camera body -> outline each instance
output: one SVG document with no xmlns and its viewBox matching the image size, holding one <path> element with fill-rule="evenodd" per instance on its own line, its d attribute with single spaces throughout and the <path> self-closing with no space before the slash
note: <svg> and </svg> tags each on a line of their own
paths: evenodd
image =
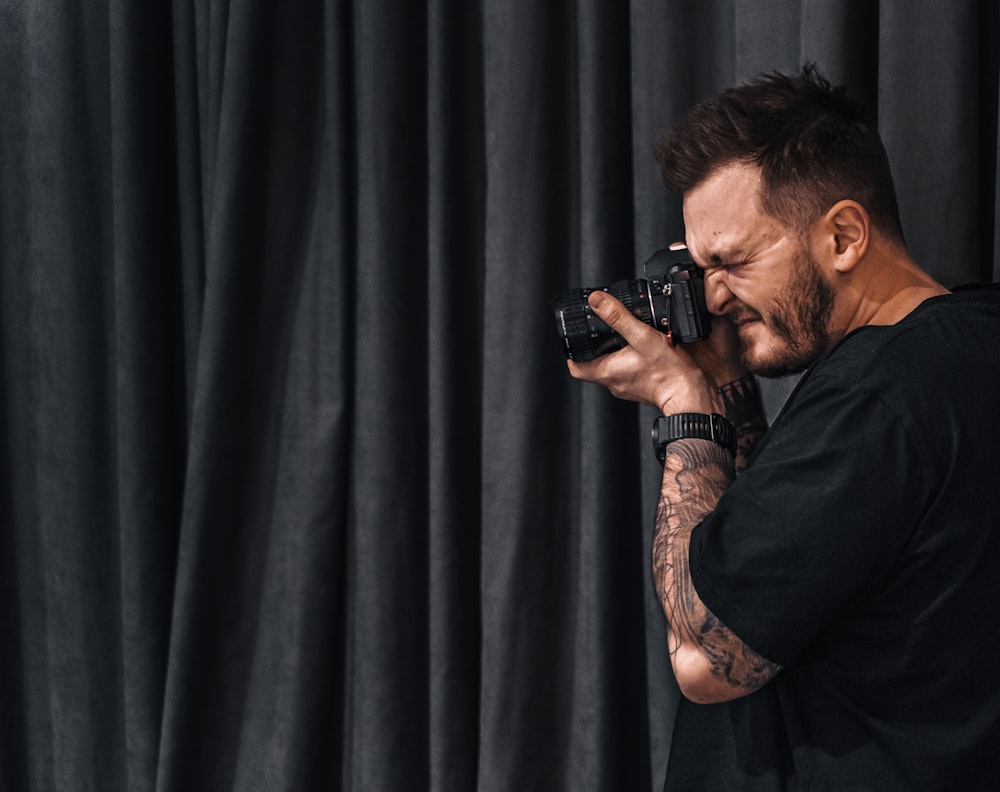
<svg viewBox="0 0 1000 792">
<path fill-rule="evenodd" d="M 587 299 L 594 290 L 602 290 L 616 297 L 641 321 L 668 335 L 672 342 L 688 343 L 708 337 L 711 327 L 711 316 L 705 304 L 703 272 L 691 259 L 684 245 L 676 245 L 655 252 L 643 265 L 645 279 L 615 281 L 606 287 L 582 288 L 565 290 L 552 300 L 557 327 L 567 359 L 583 362 L 617 350 L 628 344 L 624 339 L 592 312 Z"/>
</svg>

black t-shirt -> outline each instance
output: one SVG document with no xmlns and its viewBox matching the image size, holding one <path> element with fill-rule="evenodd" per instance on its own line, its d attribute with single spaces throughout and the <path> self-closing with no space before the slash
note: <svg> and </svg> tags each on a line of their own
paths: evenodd
<svg viewBox="0 0 1000 792">
<path fill-rule="evenodd" d="M 1000 790 L 1000 479 L 1000 301 L 996 292 L 972 291 L 932 298 L 895 326 L 861 328 L 844 339 L 804 375 L 746 470 L 726 492 L 715 510 L 692 534 L 690 567 L 695 588 L 708 608 L 752 649 L 785 668 L 771 683 L 748 697 L 717 705 L 679 704 L 665 789 L 683 792 L 757 790 Z"/>
</svg>

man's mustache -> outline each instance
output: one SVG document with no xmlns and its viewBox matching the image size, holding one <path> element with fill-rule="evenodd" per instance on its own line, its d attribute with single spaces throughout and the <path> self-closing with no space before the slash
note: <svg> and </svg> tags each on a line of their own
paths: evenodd
<svg viewBox="0 0 1000 792">
<path fill-rule="evenodd" d="M 751 321 L 759 321 L 763 318 L 761 314 L 748 306 L 744 305 L 739 305 L 726 312 L 725 317 L 736 326 L 744 322 Z"/>
</svg>

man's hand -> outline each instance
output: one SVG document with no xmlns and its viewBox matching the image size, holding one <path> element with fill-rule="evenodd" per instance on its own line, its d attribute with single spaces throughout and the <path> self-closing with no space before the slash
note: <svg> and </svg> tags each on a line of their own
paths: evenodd
<svg viewBox="0 0 1000 792">
<path fill-rule="evenodd" d="M 629 345 L 613 353 L 585 363 L 567 361 L 572 377 L 605 385 L 615 397 L 654 405 L 664 414 L 684 412 L 723 412 L 717 391 L 719 385 L 737 378 L 746 372 L 736 359 L 736 340 L 732 325 L 717 316 L 713 321 L 713 332 L 708 340 L 690 345 L 671 347 L 667 336 L 639 320 L 619 301 L 605 292 L 595 291 L 588 298 L 594 313 L 627 341 Z"/>
<path fill-rule="evenodd" d="M 711 333 L 706 340 L 689 344 L 685 346 L 698 366 L 711 378 L 718 388 L 746 376 L 748 372 L 740 358 L 740 342 L 736 326 L 728 319 L 717 315 L 712 318 Z"/>
</svg>

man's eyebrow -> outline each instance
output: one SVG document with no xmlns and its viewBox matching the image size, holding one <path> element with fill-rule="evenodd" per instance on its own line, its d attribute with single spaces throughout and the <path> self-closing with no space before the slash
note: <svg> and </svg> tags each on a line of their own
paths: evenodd
<svg viewBox="0 0 1000 792">
<path fill-rule="evenodd" d="M 712 269 L 724 266 L 736 260 L 739 253 L 733 249 L 717 249 L 707 255 L 707 263 L 702 265 L 702 269 Z"/>
</svg>

